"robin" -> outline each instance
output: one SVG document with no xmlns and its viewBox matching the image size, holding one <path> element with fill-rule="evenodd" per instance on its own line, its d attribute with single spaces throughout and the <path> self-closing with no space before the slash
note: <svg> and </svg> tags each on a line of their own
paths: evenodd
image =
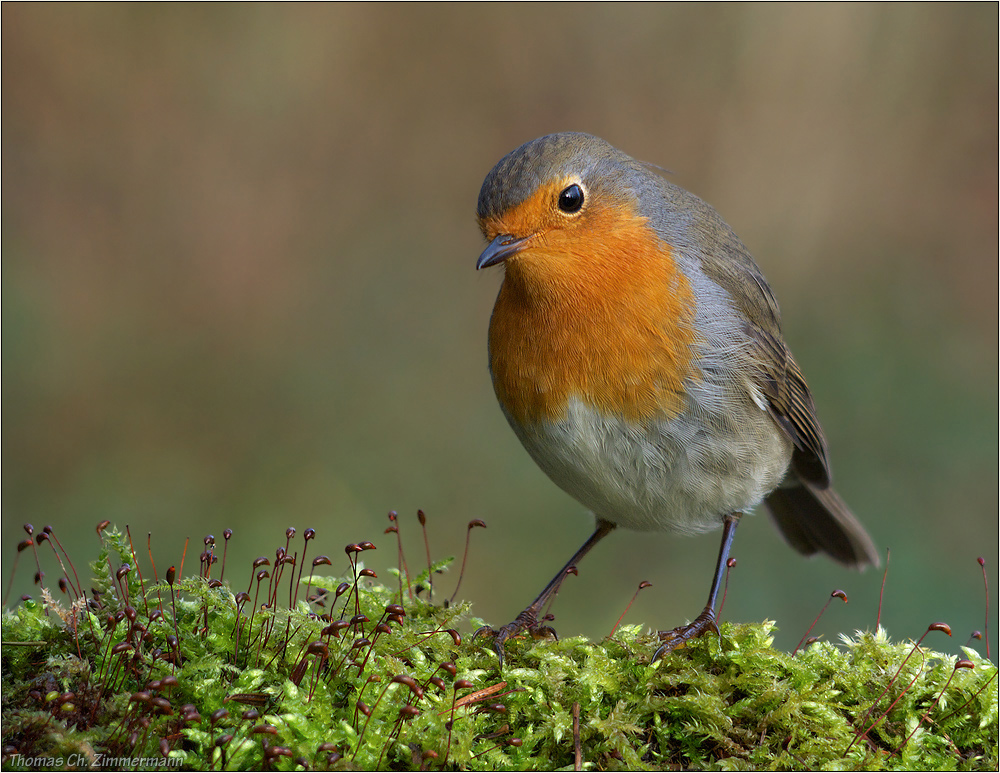
<svg viewBox="0 0 1000 773">
<path fill-rule="evenodd" d="M 537 464 L 558 485 L 596 515 L 595 531 L 533 602 L 508 625 L 476 632 L 491 635 L 502 666 L 505 640 L 518 633 L 555 634 L 538 616 L 569 570 L 616 527 L 696 534 L 722 527 L 722 541 L 707 604 L 694 622 L 661 633 L 654 659 L 717 627 L 714 608 L 739 518 L 763 501 L 785 539 L 801 554 L 825 553 L 850 568 L 878 564 L 878 555 L 866 531 L 832 488 L 826 442 L 806 382 L 782 337 L 778 306 L 770 287 L 744 245 L 712 207 L 598 137 L 580 133 L 558 133 L 530 141 L 503 158 L 486 177 L 478 199 L 477 218 L 488 245 L 477 261 L 477 269 L 503 264 L 504 276 L 489 325 L 489 366 L 498 401 L 513 430 Z"/>
</svg>

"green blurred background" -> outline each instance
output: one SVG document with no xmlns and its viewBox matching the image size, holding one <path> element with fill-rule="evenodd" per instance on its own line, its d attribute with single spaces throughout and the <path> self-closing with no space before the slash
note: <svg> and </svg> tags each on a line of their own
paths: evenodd
<svg viewBox="0 0 1000 773">
<path fill-rule="evenodd" d="M 283 544 L 286 526 L 318 529 L 317 551 L 337 556 L 346 542 L 370 539 L 384 548 L 367 560 L 380 573 L 396 562 L 385 513 L 399 510 L 412 568 L 422 563 L 416 509 L 427 510 L 434 555 L 460 554 L 468 520 L 482 517 L 462 594 L 490 622 L 504 623 L 527 603 L 592 529 L 589 516 L 534 468 L 495 404 L 486 366 L 486 327 L 502 272 L 473 270 L 483 243 L 473 217 L 481 180 L 500 156 L 527 140 L 555 130 L 588 131 L 673 172 L 673 180 L 714 204 L 750 248 L 782 303 L 786 336 L 811 383 L 829 439 L 838 489 L 892 557 L 882 620 L 894 637 L 918 636 L 939 618 L 956 630 L 952 651 L 985 622 L 980 554 L 997 589 L 998 501 L 997 5 L 971 5 L 289 5 L 3 5 L 3 559 L 5 588 L 22 522 L 54 525 L 81 568 L 97 554 L 96 522 L 127 523 L 142 546 L 149 531 L 160 564 L 175 562 L 188 535 L 192 572 L 204 534 L 234 528 L 229 570 L 243 582 L 252 558 Z M 619 532 L 607 540 L 564 587 L 555 611 L 561 633 L 604 636 L 641 580 L 651 581 L 627 620 L 667 628 L 695 615 L 704 603 L 719 534 L 692 539 Z M 743 521 L 725 617 L 778 620 L 781 646 L 792 648 L 834 588 L 844 588 L 852 602 L 832 608 L 817 630 L 829 637 L 874 625 L 881 572 L 851 573 L 825 560 L 806 561 L 785 547 L 764 516 Z M 12 598 L 32 590 L 29 560 L 17 571 Z"/>
</svg>

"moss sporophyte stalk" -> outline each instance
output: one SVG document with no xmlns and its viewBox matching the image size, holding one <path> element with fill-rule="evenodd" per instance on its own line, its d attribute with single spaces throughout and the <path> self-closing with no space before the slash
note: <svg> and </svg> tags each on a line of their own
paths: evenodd
<svg viewBox="0 0 1000 773">
<path fill-rule="evenodd" d="M 452 559 L 428 560 L 419 575 L 390 568 L 394 581 L 383 584 L 363 559 L 378 555 L 372 542 L 350 543 L 337 563 L 316 547 L 322 543 L 316 531 L 288 529 L 279 547 L 247 566 L 226 566 L 227 532 L 220 562 L 214 538 L 206 538 L 197 573 L 185 573 L 180 556 L 168 570 L 143 569 L 129 535 L 101 527 L 101 549 L 84 584 L 51 529 L 29 536 L 40 576 L 40 599 L 26 599 L 3 615 L 3 769 L 210 769 L 513 770 L 574 768 L 595 770 L 726 769 L 988 770 L 997 768 L 997 668 L 969 646 L 952 655 L 931 651 L 923 641 L 951 642 L 946 624 L 923 625 L 920 641 L 892 642 L 884 630 L 804 643 L 794 655 L 772 648 L 773 623 L 721 624 L 721 636 L 707 636 L 652 663 L 657 637 L 640 625 L 621 625 L 604 641 L 511 639 L 502 672 L 493 649 L 458 632 L 484 623 L 439 588 Z M 42 569 L 48 550 L 60 573 L 59 591 L 49 590 Z M 399 539 L 394 556 L 406 567 Z M 389 529 L 399 536 L 395 513 Z"/>
</svg>

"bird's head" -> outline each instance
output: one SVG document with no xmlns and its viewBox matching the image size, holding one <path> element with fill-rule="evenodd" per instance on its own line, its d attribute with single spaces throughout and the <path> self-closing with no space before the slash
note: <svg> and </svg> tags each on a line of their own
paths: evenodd
<svg viewBox="0 0 1000 773">
<path fill-rule="evenodd" d="M 651 173 L 646 168 L 600 138 L 580 133 L 551 134 L 525 144 L 504 157 L 486 177 L 478 199 L 477 220 L 489 244 L 477 261 L 477 269 L 504 263 L 526 282 L 537 285 L 560 284 L 573 277 L 615 273 L 615 264 L 622 264 L 641 242 L 654 237 L 638 207 L 643 185 Z"/>
</svg>

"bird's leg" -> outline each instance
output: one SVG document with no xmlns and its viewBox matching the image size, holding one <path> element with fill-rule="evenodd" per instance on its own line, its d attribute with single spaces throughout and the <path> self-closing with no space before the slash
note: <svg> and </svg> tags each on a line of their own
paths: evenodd
<svg viewBox="0 0 1000 773">
<path fill-rule="evenodd" d="M 617 527 L 615 523 L 598 519 L 595 531 L 552 580 L 548 584 L 533 602 L 517 616 L 515 620 L 497 629 L 487 626 L 480 628 L 473 634 L 473 638 L 483 635 L 494 636 L 493 647 L 498 656 L 501 669 L 504 661 L 504 645 L 506 640 L 524 630 L 536 636 L 547 635 L 555 636 L 555 630 L 548 626 L 540 625 L 538 615 L 549 600 L 558 590 L 567 573 L 602 539 Z"/>
<path fill-rule="evenodd" d="M 662 643 L 653 656 L 653 662 L 668 652 L 685 645 L 689 640 L 699 637 L 710 630 L 719 633 L 715 612 L 715 606 L 719 590 L 725 573 L 730 550 L 741 513 L 725 515 L 721 546 L 708 601 L 702 613 L 693 621 L 687 625 L 657 633 Z"/>
</svg>

